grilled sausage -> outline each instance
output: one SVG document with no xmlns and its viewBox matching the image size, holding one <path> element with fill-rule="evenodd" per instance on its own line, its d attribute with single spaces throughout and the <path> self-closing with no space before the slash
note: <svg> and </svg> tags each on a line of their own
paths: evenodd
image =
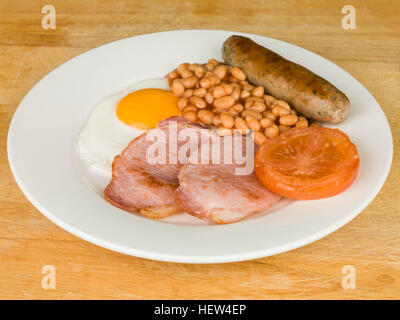
<svg viewBox="0 0 400 320">
<path fill-rule="evenodd" d="M 247 37 L 233 35 L 224 42 L 222 51 L 225 63 L 242 69 L 251 83 L 259 86 L 263 86 L 268 93 L 275 97 L 286 101 L 292 105 L 294 109 L 309 118 L 319 121 L 334 123 L 339 123 L 346 119 L 349 114 L 350 104 L 348 99 L 343 92 L 324 79 L 318 76 L 309 70 L 297 64 L 287 60 L 281 56 L 259 45 Z"/>
</svg>

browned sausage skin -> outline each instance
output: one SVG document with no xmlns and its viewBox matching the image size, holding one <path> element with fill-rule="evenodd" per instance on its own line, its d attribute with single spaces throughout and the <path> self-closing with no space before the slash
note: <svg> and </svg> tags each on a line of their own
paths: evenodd
<svg viewBox="0 0 400 320">
<path fill-rule="evenodd" d="M 234 66 L 241 68 L 245 73 L 251 83 L 265 88 L 268 93 L 275 97 L 286 101 L 292 105 L 292 107 L 305 116 L 314 120 L 335 123 L 339 123 L 346 119 L 349 114 L 350 104 L 348 98 L 340 90 L 324 79 L 316 75 L 309 70 L 297 64 L 287 60 L 281 56 L 259 45 L 247 37 L 233 35 L 224 42 L 222 51 L 225 63 Z"/>
</svg>

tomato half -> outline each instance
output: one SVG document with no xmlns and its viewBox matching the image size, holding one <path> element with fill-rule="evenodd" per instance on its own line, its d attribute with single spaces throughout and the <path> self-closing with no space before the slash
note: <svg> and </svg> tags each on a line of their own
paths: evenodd
<svg viewBox="0 0 400 320">
<path fill-rule="evenodd" d="M 296 128 L 286 131 L 276 138 L 267 141 L 261 145 L 256 154 L 255 161 L 255 172 L 261 183 L 271 191 L 283 196 L 294 199 L 317 199 L 330 197 L 342 192 L 352 184 L 357 175 L 359 164 L 359 156 L 355 145 L 351 142 L 346 134 L 337 129 L 314 127 Z"/>
</svg>

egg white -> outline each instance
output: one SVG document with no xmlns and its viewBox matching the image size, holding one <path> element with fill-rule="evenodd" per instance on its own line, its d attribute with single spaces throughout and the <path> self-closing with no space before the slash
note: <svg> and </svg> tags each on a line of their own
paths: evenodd
<svg viewBox="0 0 400 320">
<path fill-rule="evenodd" d="M 127 125 L 119 120 L 115 113 L 115 109 L 119 101 L 126 95 L 135 91 L 148 88 L 163 89 L 169 90 L 168 80 L 164 78 L 140 81 L 130 86 L 119 92 L 102 99 L 92 109 L 86 122 L 80 132 L 76 142 L 76 151 L 82 160 L 99 173 L 111 177 L 111 170 L 114 157 L 121 153 L 131 140 L 145 132 L 147 130 L 138 129 Z"/>
</svg>

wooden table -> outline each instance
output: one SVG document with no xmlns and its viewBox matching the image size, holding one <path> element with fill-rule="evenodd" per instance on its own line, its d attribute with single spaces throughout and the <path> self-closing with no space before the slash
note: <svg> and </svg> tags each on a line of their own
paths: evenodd
<svg viewBox="0 0 400 320">
<path fill-rule="evenodd" d="M 400 119 L 400 2 L 396 0 L 350 0 L 356 11 L 356 30 L 346 30 L 341 27 L 342 7 L 349 1 L 303 1 L 299 0 L 279 1 L 205 1 L 164 1 L 160 0 L 126 1 L 1 0 L 0 5 L 0 290 L 0 298 L 45 299 L 87 299 L 98 298 L 121 299 L 200 299 L 210 298 L 261 299 L 380 298 L 385 299 L 400 298 L 400 212 L 399 208 L 400 170 L 399 151 Z M 33 207 L 18 188 L 9 169 L 6 153 L 6 139 L 9 123 L 18 104 L 35 83 L 58 65 L 81 53 L 110 41 L 146 33 L 178 29 L 206 28 L 232 30 L 258 34 L 280 39 L 316 52 L 342 67 L 363 83 L 381 105 L 390 123 L 395 145 L 393 163 L 389 177 L 376 199 L 356 218 L 344 227 L 323 239 L 299 249 L 271 257 L 246 262 L 208 265 L 197 265 L 156 262 L 119 254 L 91 244 L 72 235 L 52 223 Z M 43 6 L 50 3 L 56 8 L 56 30 L 44 30 L 41 25 Z M 54 265 L 56 269 L 56 289 L 42 289 L 43 265 Z M 344 289 L 342 267 L 352 265 L 356 272 L 356 289 Z"/>
</svg>

